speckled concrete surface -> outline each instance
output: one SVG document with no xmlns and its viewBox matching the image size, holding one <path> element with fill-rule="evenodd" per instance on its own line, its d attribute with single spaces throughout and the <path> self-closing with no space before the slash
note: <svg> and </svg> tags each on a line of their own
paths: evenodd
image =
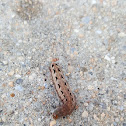
<svg viewBox="0 0 126 126">
<path fill-rule="evenodd" d="M 60 1 L 56 0 L 1 0 L 0 3 L 0 125 L 5 126 L 64 126 L 126 126 L 126 0 L 65 0 Z M 62 68 L 72 90 L 76 96 L 78 107 L 70 116 L 56 120 L 56 121 L 52 119 L 52 114 L 56 107 L 61 103 L 56 93 L 51 79 L 51 75 L 49 70 L 49 66 L 52 58 L 59 58 L 58 63 Z"/>
</svg>

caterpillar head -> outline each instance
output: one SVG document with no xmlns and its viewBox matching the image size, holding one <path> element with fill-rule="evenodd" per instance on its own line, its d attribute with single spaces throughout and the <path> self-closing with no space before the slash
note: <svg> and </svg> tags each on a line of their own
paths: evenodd
<svg viewBox="0 0 126 126">
<path fill-rule="evenodd" d="M 53 117 L 55 120 L 62 116 L 63 116 L 63 108 L 64 110 L 63 106 L 58 107 L 55 111 L 54 110 Z"/>
</svg>

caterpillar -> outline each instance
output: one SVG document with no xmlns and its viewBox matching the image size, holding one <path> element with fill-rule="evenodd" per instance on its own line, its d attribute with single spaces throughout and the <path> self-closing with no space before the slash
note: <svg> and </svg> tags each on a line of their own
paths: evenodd
<svg viewBox="0 0 126 126">
<path fill-rule="evenodd" d="M 63 116 L 70 115 L 73 111 L 75 108 L 76 104 L 76 100 L 75 96 L 72 92 L 69 86 L 67 81 L 65 79 L 62 71 L 58 65 L 56 63 L 52 62 L 50 66 L 50 69 L 52 77 L 53 82 L 57 93 L 63 104 L 56 109 L 53 114 L 53 118 L 56 119 L 57 119 Z"/>
</svg>

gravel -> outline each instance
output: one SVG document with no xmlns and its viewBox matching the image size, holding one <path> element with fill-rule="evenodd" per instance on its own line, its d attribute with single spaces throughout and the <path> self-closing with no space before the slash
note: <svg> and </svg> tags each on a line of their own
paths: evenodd
<svg viewBox="0 0 126 126">
<path fill-rule="evenodd" d="M 60 126 L 58 125 L 67 126 L 107 126 L 126 126 L 126 22 L 126 1 L 122 0 L 92 0 L 58 1 L 54 0 L 50 1 L 46 0 L 1 0 L 0 3 L 0 126 L 40 126 L 38 125 L 46 126 Z M 52 114 L 56 107 L 61 103 L 57 95 L 52 82 L 49 66 L 53 58 L 59 58 L 58 63 L 62 68 L 68 82 L 77 99 L 77 109 L 69 116 L 53 121 Z"/>
</svg>

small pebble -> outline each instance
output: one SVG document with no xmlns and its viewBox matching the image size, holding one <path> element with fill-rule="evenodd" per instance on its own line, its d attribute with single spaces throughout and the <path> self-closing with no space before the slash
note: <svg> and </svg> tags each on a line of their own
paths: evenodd
<svg viewBox="0 0 126 126">
<path fill-rule="evenodd" d="M 83 72 L 87 72 L 89 70 L 85 67 L 83 67 L 82 70 Z"/>
<path fill-rule="evenodd" d="M 78 93 L 78 89 L 77 89 L 73 92 Z"/>
<path fill-rule="evenodd" d="M 5 93 L 1 95 L 1 98 L 5 98 L 6 97 L 6 93 Z"/>
<path fill-rule="evenodd" d="M 110 58 L 113 60 L 116 58 L 113 56 Z"/>
<path fill-rule="evenodd" d="M 68 119 L 69 123 L 73 122 L 72 121 L 72 119 Z"/>
<path fill-rule="evenodd" d="M 83 17 L 82 19 L 82 23 L 88 24 L 90 21 L 90 17 Z"/>
<path fill-rule="evenodd" d="M 38 89 L 40 90 L 44 90 L 45 88 L 45 86 L 39 86 Z"/>
<path fill-rule="evenodd" d="M 39 123 L 41 120 L 41 118 L 38 118 Z"/>
<path fill-rule="evenodd" d="M 56 120 L 54 120 L 50 122 L 50 126 L 54 126 L 56 124 Z"/>
<path fill-rule="evenodd" d="M 91 0 L 92 4 L 96 4 L 96 0 L 92 0 L 92 2 Z"/>
<path fill-rule="evenodd" d="M 93 72 L 87 72 L 91 75 L 93 75 Z"/>
<path fill-rule="evenodd" d="M 71 48 L 71 49 L 72 54 L 75 50 L 75 48 Z"/>
<path fill-rule="evenodd" d="M 84 36 L 84 34 L 79 34 L 79 38 L 83 38 Z"/>
<path fill-rule="evenodd" d="M 116 118 L 115 121 L 118 122 L 119 122 L 119 118 Z"/>
<path fill-rule="evenodd" d="M 91 103 L 88 107 L 90 108 L 88 108 L 90 112 L 91 111 L 94 109 L 94 105 L 92 104 Z"/>
<path fill-rule="evenodd" d="M 10 96 L 13 97 L 16 95 L 13 93 L 11 93 Z"/>
<path fill-rule="evenodd" d="M 25 26 L 27 23 L 27 21 L 24 21 Z"/>
<path fill-rule="evenodd" d="M 74 29 L 74 32 L 78 33 L 80 31 L 78 29 Z"/>
<path fill-rule="evenodd" d="M 30 75 L 31 73 L 31 71 L 29 71 L 25 74 Z"/>
<path fill-rule="evenodd" d="M 48 86 L 45 82 L 44 84 L 44 87 L 47 88 L 48 88 Z"/>
<path fill-rule="evenodd" d="M 16 82 L 18 84 L 20 84 L 24 81 L 21 79 L 17 79 Z"/>
<path fill-rule="evenodd" d="M 119 110 L 123 111 L 124 107 L 122 106 L 117 107 L 119 108 Z"/>
<path fill-rule="evenodd" d="M 34 72 L 33 74 L 29 76 L 29 80 L 32 81 L 36 76 L 36 74 Z"/>
<path fill-rule="evenodd" d="M 1 85 L 4 87 L 6 87 L 6 84 L 4 83 Z"/>
<path fill-rule="evenodd" d="M 91 85 L 89 85 L 88 88 L 88 90 L 93 90 L 95 88 Z"/>
<path fill-rule="evenodd" d="M 122 116 L 120 119 L 121 122 L 125 120 L 124 119 Z"/>
<path fill-rule="evenodd" d="M 124 99 L 126 99 L 126 94 L 124 94 Z"/>
<path fill-rule="evenodd" d="M 99 30 L 95 32 L 98 34 L 101 34 L 102 32 L 103 31 Z"/>
<path fill-rule="evenodd" d="M 126 51 L 126 46 L 121 47 L 124 48 L 122 49 Z"/>
<path fill-rule="evenodd" d="M 106 103 L 100 103 L 100 106 L 104 109 L 106 109 L 107 108 Z"/>
<path fill-rule="evenodd" d="M 78 52 L 76 51 L 74 51 L 74 55 L 78 55 Z"/>
<path fill-rule="evenodd" d="M 9 63 L 7 61 L 3 61 L 3 64 L 6 65 Z"/>
<path fill-rule="evenodd" d="M 66 76 L 68 76 L 72 73 L 66 73 Z"/>
<path fill-rule="evenodd" d="M 115 64 L 115 60 L 112 60 L 112 63 Z"/>
<path fill-rule="evenodd" d="M 80 76 L 82 77 L 83 76 L 83 72 L 81 70 L 80 72 Z"/>
<path fill-rule="evenodd" d="M 9 76 L 13 76 L 14 75 L 14 71 L 10 71 L 8 74 Z"/>
<path fill-rule="evenodd" d="M 15 16 L 15 14 L 11 14 L 13 15 L 10 17 L 14 18 Z"/>
<path fill-rule="evenodd" d="M 88 103 L 84 103 L 84 106 L 88 106 Z"/>
<path fill-rule="evenodd" d="M 126 37 L 126 34 L 123 32 L 122 32 L 117 35 L 120 37 Z"/>
<path fill-rule="evenodd" d="M 0 125 L 2 126 L 4 123 L 5 122 L 0 122 Z"/>
<path fill-rule="evenodd" d="M 109 79 L 114 80 L 118 80 L 116 78 L 112 77 Z"/>
<path fill-rule="evenodd" d="M 111 60 L 109 56 L 107 55 L 103 58 L 106 59 L 108 61 L 110 61 Z"/>
<path fill-rule="evenodd" d="M 126 123 L 123 123 L 123 126 L 126 126 Z"/>
<path fill-rule="evenodd" d="M 73 70 L 73 67 L 72 66 L 68 66 L 68 71 L 70 74 Z"/>
<path fill-rule="evenodd" d="M 15 88 L 15 90 L 22 91 L 23 91 L 23 87 L 19 85 L 16 85 Z"/>
<path fill-rule="evenodd" d="M 117 126 L 117 123 L 115 122 L 112 124 L 115 126 Z"/>
<path fill-rule="evenodd" d="M 0 89 L 0 92 L 4 91 L 2 90 L 4 89 Z"/>
<path fill-rule="evenodd" d="M 86 118 L 87 116 L 88 118 L 88 113 L 89 112 L 85 111 L 82 113 L 82 117 Z"/>
<path fill-rule="evenodd" d="M 2 116 L 2 121 L 5 122 L 6 122 L 6 117 L 4 116 Z"/>
<path fill-rule="evenodd" d="M 102 121 L 103 120 L 105 116 L 105 113 L 102 113 L 101 116 Z"/>
<path fill-rule="evenodd" d="M 21 78 L 21 75 L 17 74 L 14 76 L 17 78 Z"/>
<path fill-rule="evenodd" d="M 14 87 L 14 82 L 12 81 L 7 84 L 11 87 Z"/>
<path fill-rule="evenodd" d="M 99 119 L 95 113 L 94 115 L 94 119 L 98 121 Z"/>
</svg>

